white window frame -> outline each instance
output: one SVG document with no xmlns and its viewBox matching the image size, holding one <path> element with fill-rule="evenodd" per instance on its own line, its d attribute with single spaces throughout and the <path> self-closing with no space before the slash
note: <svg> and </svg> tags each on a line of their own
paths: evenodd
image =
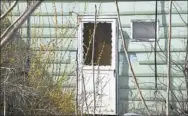
<svg viewBox="0 0 188 116">
<path fill-rule="evenodd" d="M 141 42 L 139 41 L 143 42 L 145 40 L 139 39 L 134 39 L 133 36 L 133 23 L 136 22 L 155 22 L 155 19 L 134 19 L 136 20 L 131 20 L 131 41 L 134 42 Z M 156 40 L 160 39 L 159 38 L 159 20 L 157 20 L 157 31 L 156 29 L 157 33 L 156 32 L 157 36 Z M 154 42 L 155 41 L 155 37 L 147 40 L 145 41 L 148 42 L 146 41 L 150 42 Z"/>
<path fill-rule="evenodd" d="M 111 65 L 107 66 L 102 65 L 98 66 L 94 66 L 95 69 L 109 70 L 113 70 L 116 69 L 117 55 L 118 55 L 117 52 L 117 44 L 118 40 L 117 35 L 117 23 L 115 18 L 101 17 L 97 17 L 96 19 L 96 23 L 100 23 L 102 22 L 107 23 L 111 23 L 112 30 L 111 37 L 112 35 L 111 41 L 112 39 L 112 46 L 111 61 Z M 83 70 L 84 69 L 91 69 L 93 68 L 92 65 L 85 65 L 83 61 L 84 60 L 83 57 L 84 53 L 83 55 L 83 27 L 84 29 L 83 24 L 86 23 L 92 23 L 90 22 L 94 23 L 95 19 L 95 17 L 93 16 L 86 16 L 84 17 L 78 17 L 78 18 L 80 22 L 79 21 L 78 34 L 78 57 L 79 63 Z"/>
</svg>

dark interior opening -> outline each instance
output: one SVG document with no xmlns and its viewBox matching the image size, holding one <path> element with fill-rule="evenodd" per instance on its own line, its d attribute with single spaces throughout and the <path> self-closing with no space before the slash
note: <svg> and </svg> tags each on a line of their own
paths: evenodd
<svg viewBox="0 0 188 116">
<path fill-rule="evenodd" d="M 111 32 L 112 34 L 111 23 L 98 23 L 96 29 L 94 45 L 95 45 L 94 54 L 94 65 L 111 65 L 111 61 L 112 47 L 112 42 L 111 38 L 112 38 Z M 93 37 L 94 23 L 84 23 L 83 35 L 83 39 L 84 57 L 84 64 L 87 65 L 91 65 L 92 63 L 92 55 Z"/>
</svg>

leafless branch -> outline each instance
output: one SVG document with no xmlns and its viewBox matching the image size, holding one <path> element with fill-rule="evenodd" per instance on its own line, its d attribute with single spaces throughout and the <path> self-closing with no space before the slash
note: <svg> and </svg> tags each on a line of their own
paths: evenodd
<svg viewBox="0 0 188 116">
<path fill-rule="evenodd" d="M 5 19 L 5 17 L 8 13 L 12 11 L 12 10 L 16 5 L 18 2 L 18 0 L 17 0 L 11 5 L 13 6 L 9 6 L 11 7 L 2 15 L 1 15 L 0 19 L 1 21 L 4 17 Z"/>
<path fill-rule="evenodd" d="M 39 0 L 41 1 L 37 1 L 27 9 L 26 10 L 18 19 L 17 21 L 16 19 L 16 23 L 15 21 L 11 26 L 10 31 L 8 28 L 9 32 L 8 31 L 4 33 L 8 33 L 7 34 L 3 34 L 3 36 L 1 36 L 1 42 L 0 46 L 3 47 L 11 38 L 14 34 L 22 25 L 26 20 L 28 17 L 29 16 L 30 16 L 37 7 L 41 4 L 43 0 Z"/>
<path fill-rule="evenodd" d="M 166 115 L 168 116 L 170 112 L 169 111 L 169 101 L 170 87 L 171 83 L 170 85 L 171 78 L 170 80 L 171 75 L 170 77 L 171 71 L 170 72 L 171 62 L 170 64 L 171 58 L 170 54 L 171 50 L 171 19 L 172 5 L 172 0 L 169 2 L 170 7 L 169 5 L 169 30 L 168 34 L 169 34 L 168 42 L 167 57 L 168 57 L 167 60 L 167 90 L 166 95 L 167 93 L 166 102 Z"/>
</svg>

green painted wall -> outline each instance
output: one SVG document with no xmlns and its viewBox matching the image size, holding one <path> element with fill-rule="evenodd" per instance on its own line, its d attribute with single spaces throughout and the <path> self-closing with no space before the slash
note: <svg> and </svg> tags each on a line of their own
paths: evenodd
<svg viewBox="0 0 188 116">
<path fill-rule="evenodd" d="M 66 72 L 71 76 L 66 85 L 74 88 L 75 84 L 76 57 L 77 33 L 77 27 L 79 23 L 77 23 L 77 14 L 82 15 L 94 15 L 95 4 L 99 10 L 99 16 L 109 16 L 116 17 L 116 7 L 114 1 L 102 2 L 62 2 L 58 1 L 56 2 L 43 2 L 31 17 L 31 46 L 37 53 L 43 45 L 55 46 L 53 50 L 53 54 L 51 58 L 51 62 L 47 62 L 50 66 L 48 70 L 51 75 L 55 77 L 61 75 L 67 68 Z M 154 43 L 150 42 L 131 42 L 131 29 L 130 25 L 132 19 L 155 19 L 155 1 L 120 1 L 119 6 L 123 31 L 128 47 L 129 54 L 135 58 L 132 61 L 133 67 L 137 77 L 143 95 L 150 110 L 155 114 L 165 108 L 164 102 L 166 88 L 164 85 L 166 84 L 166 54 L 169 19 L 169 1 L 158 1 L 158 19 L 160 23 L 159 38 L 157 50 L 157 54 L 158 86 L 159 92 L 155 95 L 155 86 L 154 53 Z M 173 5 L 172 14 L 172 59 L 177 65 L 172 65 L 172 78 L 173 89 L 179 100 L 181 101 L 181 96 L 177 89 L 177 88 L 181 89 L 184 97 L 186 96 L 185 91 L 186 90 L 184 77 L 182 71 L 177 66 L 181 67 L 184 62 L 188 36 L 188 28 L 184 21 L 188 23 L 188 1 L 174 1 L 174 5 L 178 8 L 178 13 Z M 119 47 L 118 51 L 119 55 L 118 90 L 118 111 L 120 115 L 126 112 L 132 112 L 141 113 L 145 111 L 145 110 L 138 96 L 138 94 L 125 56 L 123 50 L 121 37 L 119 35 Z M 26 7 L 26 3 L 19 3 L 19 8 L 18 5 L 12 14 L 12 21 L 18 17 L 19 13 L 23 11 Z M 25 23 L 20 31 L 24 39 L 27 39 L 27 24 Z M 49 52 L 49 49 L 44 49 L 44 53 Z M 164 97 L 164 98 L 160 97 L 161 93 Z M 176 101 L 172 96 L 172 101 Z M 175 105 L 177 102 L 173 102 Z"/>
</svg>

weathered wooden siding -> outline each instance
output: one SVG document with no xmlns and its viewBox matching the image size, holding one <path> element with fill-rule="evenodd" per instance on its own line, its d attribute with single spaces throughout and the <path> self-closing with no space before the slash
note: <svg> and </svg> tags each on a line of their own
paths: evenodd
<svg viewBox="0 0 188 116">
<path fill-rule="evenodd" d="M 74 78 L 76 67 L 76 60 L 77 37 L 77 27 L 79 23 L 77 20 L 77 14 L 82 15 L 94 15 L 95 4 L 99 9 L 99 16 L 109 16 L 116 17 L 116 7 L 114 2 L 59 2 L 48 2 L 43 3 L 35 12 L 31 17 L 31 47 L 37 52 L 41 50 L 42 46 L 44 53 L 50 52 L 50 49 L 43 46 L 50 42 L 49 45 L 53 47 L 53 53 L 50 62 L 46 62 L 50 64 L 49 73 L 55 77 L 61 75 L 65 69 L 68 74 L 71 75 L 71 80 L 67 82 L 66 86 L 74 87 L 75 83 L 75 78 Z M 164 102 L 166 87 L 163 85 L 166 84 L 166 74 L 167 70 L 166 61 L 166 55 L 168 31 L 169 19 L 169 1 L 158 1 L 158 19 L 160 23 L 159 38 L 157 50 L 157 63 L 159 91 L 164 97 L 164 98 L 160 97 L 156 101 L 155 90 L 154 51 L 154 43 L 150 42 L 130 42 L 131 32 L 130 24 L 132 19 L 155 19 L 155 1 L 120 1 L 119 6 L 123 31 L 128 47 L 129 54 L 136 58 L 132 60 L 133 67 L 135 72 L 142 92 L 147 104 L 154 114 L 166 108 Z M 118 89 L 119 87 L 118 96 L 118 111 L 120 115 L 126 112 L 133 112 L 142 113 L 144 107 L 139 98 L 138 95 L 131 72 L 128 66 L 127 60 L 124 54 L 121 37 L 119 36 L 119 56 L 119 74 Z M 186 47 L 187 46 L 186 42 L 188 38 L 188 27 L 183 21 L 183 20 L 188 23 L 188 1 L 175 1 L 174 3 L 178 9 L 179 13 L 173 6 L 172 13 L 172 60 L 181 66 L 184 62 Z M 186 89 L 184 84 L 182 87 L 182 83 L 185 83 L 182 71 L 180 71 L 176 65 L 172 65 L 172 75 L 173 79 L 172 82 L 175 87 L 172 87 L 177 95 L 180 94 L 177 89 L 180 85 L 184 95 Z M 19 3 L 19 6 L 13 13 L 12 19 L 14 20 L 26 7 L 26 3 Z M 27 23 L 25 23 L 22 29 L 22 34 L 23 38 L 27 39 Z M 181 101 L 180 96 L 179 99 Z"/>
</svg>

